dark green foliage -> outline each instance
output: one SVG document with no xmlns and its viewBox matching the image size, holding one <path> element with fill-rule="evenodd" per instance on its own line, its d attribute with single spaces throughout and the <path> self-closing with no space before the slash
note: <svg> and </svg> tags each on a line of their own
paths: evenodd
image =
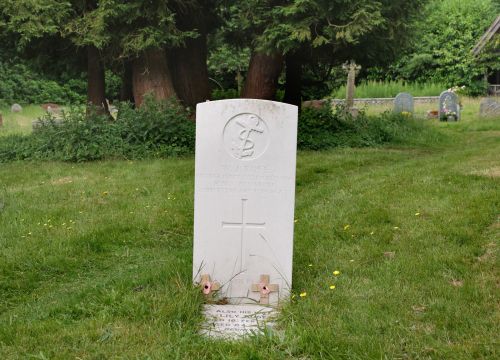
<svg viewBox="0 0 500 360">
<path fill-rule="evenodd" d="M 87 114 L 82 110 L 73 110 L 63 116 L 63 120 L 57 120 L 47 115 L 42 120 L 42 125 L 29 136 L 12 135 L 0 138 L 0 163 L 18 160 L 55 160 L 77 162 L 114 158 L 137 159 L 176 156 L 193 153 L 195 140 L 195 123 L 190 119 L 190 115 L 176 102 L 156 102 L 149 98 L 141 108 L 135 109 L 128 103 L 120 104 L 117 120 L 111 120 L 106 115 Z M 359 147 L 376 146 L 388 143 L 410 144 L 427 143 L 440 136 L 437 131 L 407 117 L 390 113 L 369 117 L 362 112 L 357 118 L 351 118 L 341 106 L 332 111 L 327 107 L 319 109 L 304 108 L 299 118 L 298 149 L 319 150 L 337 147 Z"/>
<path fill-rule="evenodd" d="M 173 102 L 158 103 L 150 99 L 139 109 L 132 109 L 131 105 L 124 103 L 119 106 L 119 115 L 116 120 L 112 120 L 108 117 L 103 115 L 91 114 L 87 116 L 83 110 L 76 110 L 64 115 L 63 122 L 57 121 L 48 115 L 42 120 L 42 126 L 28 136 L 12 136 L 1 139 L 0 144 L 0 162 L 28 159 L 36 159 L 70 161 L 77 162 L 110 158 L 137 158 L 174 156 L 192 152 L 194 148 L 194 124 L 180 105 Z"/>
<path fill-rule="evenodd" d="M 33 103 L 38 104 L 50 102 L 61 104 L 67 104 L 71 103 L 76 104 L 85 102 L 85 84 L 83 84 L 83 94 L 82 91 L 82 81 L 75 79 L 71 80 L 64 84 L 48 79 L 35 72 L 25 65 L 21 63 L 14 64 L 14 63 L 0 61 L 0 105 L 6 106 L 16 102 L 19 103 Z"/>
<path fill-rule="evenodd" d="M 304 108 L 299 118 L 298 135 L 298 147 L 302 149 L 319 150 L 337 147 L 364 147 L 381 145 L 387 143 L 414 144 L 420 140 L 428 141 L 435 137 L 439 137 L 439 133 L 425 126 L 421 121 L 417 121 L 405 116 L 386 112 L 378 116 L 367 116 L 362 110 L 356 118 L 345 112 L 345 107 L 339 106 L 332 111 L 326 106 L 320 109 L 310 108 Z"/>
<path fill-rule="evenodd" d="M 486 89 L 486 83 L 481 80 L 488 67 L 494 69 L 499 68 L 498 55 L 491 57 L 486 48 L 478 58 L 473 54 L 472 49 L 498 14 L 493 0 L 442 0 L 430 2 L 418 21 L 414 25 L 414 36 L 408 47 L 407 53 L 395 64 L 396 76 L 407 80 L 425 82 L 437 82 L 444 83 L 449 87 L 465 85 L 467 94 L 474 96 L 484 94 Z"/>
</svg>

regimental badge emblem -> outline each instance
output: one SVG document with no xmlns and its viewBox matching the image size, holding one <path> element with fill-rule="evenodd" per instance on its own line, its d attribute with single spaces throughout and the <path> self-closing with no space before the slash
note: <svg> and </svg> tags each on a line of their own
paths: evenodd
<svg viewBox="0 0 500 360">
<path fill-rule="evenodd" d="M 257 115 L 249 113 L 242 113 L 231 118 L 226 124 L 224 131 L 224 145 L 227 152 L 236 159 L 243 160 L 253 160 L 261 156 L 266 151 L 269 144 L 269 130 L 265 122 Z"/>
</svg>

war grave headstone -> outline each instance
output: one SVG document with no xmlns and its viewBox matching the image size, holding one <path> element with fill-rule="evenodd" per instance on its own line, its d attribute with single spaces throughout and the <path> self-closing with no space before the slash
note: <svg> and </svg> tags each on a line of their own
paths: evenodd
<svg viewBox="0 0 500 360">
<path fill-rule="evenodd" d="M 414 113 L 414 100 L 412 95 L 408 93 L 404 92 L 398 93 L 394 100 L 394 112 L 397 113 L 402 113 L 404 112 L 412 114 Z"/>
<path fill-rule="evenodd" d="M 481 101 L 480 106 L 480 116 L 483 117 L 500 117 L 500 98 L 486 98 Z"/>
<path fill-rule="evenodd" d="M 460 120 L 460 108 L 458 95 L 456 93 L 449 91 L 444 91 L 440 94 L 439 101 L 439 119 L 443 121 L 455 121 Z"/>
<path fill-rule="evenodd" d="M 238 338 L 249 334 L 262 332 L 264 328 L 271 325 L 278 305 L 289 297 L 292 281 L 292 264 L 294 217 L 296 151 L 298 111 L 296 106 L 276 102 L 250 99 L 238 99 L 202 103 L 197 105 L 196 138 L 193 279 L 208 299 L 204 309 L 205 321 L 203 333 L 211 337 Z"/>
</svg>

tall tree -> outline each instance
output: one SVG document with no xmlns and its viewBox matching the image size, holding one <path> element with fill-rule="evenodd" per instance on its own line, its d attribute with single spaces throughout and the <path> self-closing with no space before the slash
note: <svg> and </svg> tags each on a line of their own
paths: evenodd
<svg viewBox="0 0 500 360">
<path fill-rule="evenodd" d="M 0 10 L 5 19 L 4 28 L 8 31 L 17 35 L 19 39 L 19 46 L 22 50 L 34 42 L 43 39 L 52 44 L 62 43 L 62 38 L 67 36 L 71 38 L 71 42 L 74 48 L 81 47 L 86 48 L 88 79 L 88 103 L 97 108 L 98 111 L 109 114 L 104 94 L 105 90 L 104 70 L 99 49 L 103 46 L 102 38 L 94 37 L 94 33 L 81 30 L 76 32 L 71 29 L 77 29 L 76 24 L 81 24 L 84 19 L 94 12 L 97 3 L 90 0 L 81 1 L 33 0 L 4 0 L 3 6 Z"/>
<path fill-rule="evenodd" d="M 175 19 L 177 28 L 181 31 L 188 31 L 197 34 L 192 38 L 188 38 L 180 45 L 169 50 L 169 62 L 171 67 L 175 88 L 178 96 L 185 106 L 193 108 L 200 102 L 210 99 L 210 90 L 208 74 L 207 61 L 208 50 L 207 47 L 207 37 L 209 33 L 216 25 L 217 18 L 215 14 L 216 0 L 199 0 L 194 3 L 181 5 L 177 5 L 174 9 L 176 15 Z"/>
</svg>

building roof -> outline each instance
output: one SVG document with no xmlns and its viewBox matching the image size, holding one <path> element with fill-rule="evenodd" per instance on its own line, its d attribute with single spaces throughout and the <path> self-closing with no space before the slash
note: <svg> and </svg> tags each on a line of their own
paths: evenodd
<svg viewBox="0 0 500 360">
<path fill-rule="evenodd" d="M 500 14 L 495 20 L 488 30 L 485 33 L 474 47 L 472 51 L 474 55 L 478 55 L 495 34 L 499 32 L 500 28 Z"/>
</svg>

